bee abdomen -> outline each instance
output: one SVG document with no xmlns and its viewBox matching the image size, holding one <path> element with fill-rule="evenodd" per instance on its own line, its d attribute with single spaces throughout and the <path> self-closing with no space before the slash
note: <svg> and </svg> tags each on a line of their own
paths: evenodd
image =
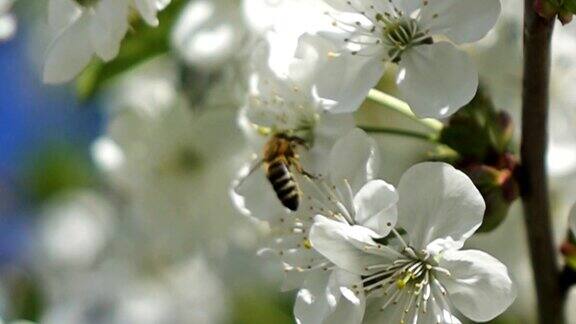
<svg viewBox="0 0 576 324">
<path fill-rule="evenodd" d="M 275 161 L 268 168 L 267 177 L 272 185 L 277 196 L 283 205 L 290 210 L 295 211 L 298 209 L 300 196 L 298 186 L 291 173 L 287 164 L 280 161 Z"/>
</svg>

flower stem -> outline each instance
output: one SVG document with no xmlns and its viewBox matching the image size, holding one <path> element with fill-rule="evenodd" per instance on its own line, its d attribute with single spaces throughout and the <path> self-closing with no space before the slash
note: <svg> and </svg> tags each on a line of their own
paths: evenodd
<svg viewBox="0 0 576 324">
<path fill-rule="evenodd" d="M 551 58 L 551 42 L 553 31 L 554 19 L 544 19 L 534 11 L 534 0 L 525 0 L 524 16 L 524 66 L 522 118 L 522 135 L 521 152 L 522 168 L 519 174 L 525 213 L 525 218 L 538 301 L 539 318 L 541 324 L 564 324 L 564 295 L 560 282 L 560 272 L 553 238 L 545 158 L 547 150 L 548 132 L 549 87 Z"/>
<path fill-rule="evenodd" d="M 396 135 L 408 137 L 423 140 L 428 142 L 437 143 L 437 136 L 433 134 L 424 133 L 416 131 L 394 128 L 385 127 L 357 126 L 360 128 L 369 133 L 375 133 Z"/>
<path fill-rule="evenodd" d="M 384 107 L 395 111 L 411 119 L 428 128 L 437 132 L 442 129 L 443 125 L 440 121 L 433 119 L 428 118 L 426 119 L 421 119 L 416 116 L 411 110 L 408 104 L 394 97 L 387 94 L 376 89 L 372 89 L 369 93 L 367 98 L 379 104 Z"/>
</svg>

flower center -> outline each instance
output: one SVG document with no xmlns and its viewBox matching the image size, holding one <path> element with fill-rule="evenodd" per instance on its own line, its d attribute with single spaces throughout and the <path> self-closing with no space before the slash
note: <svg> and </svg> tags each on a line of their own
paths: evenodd
<svg viewBox="0 0 576 324">
<path fill-rule="evenodd" d="M 402 253 L 405 258 L 400 258 L 392 263 L 377 264 L 365 267 L 367 271 L 375 271 L 371 275 L 363 277 L 363 290 L 368 295 L 379 295 L 383 297 L 384 301 L 380 307 L 381 311 L 393 307 L 402 307 L 403 313 L 401 323 L 409 322 L 413 324 L 415 318 L 428 311 L 431 300 L 436 308 L 439 303 L 444 310 L 449 306 L 446 298 L 447 292 L 443 285 L 436 278 L 438 272 L 450 277 L 449 271 L 440 267 L 431 255 L 425 251 L 417 252 L 407 246 Z M 353 287 L 357 291 L 359 287 Z"/>
<path fill-rule="evenodd" d="M 375 5 L 365 5 L 361 8 L 354 7 L 358 5 L 348 1 L 347 5 L 351 7 L 353 11 L 364 17 L 362 19 L 352 21 L 343 16 L 327 12 L 326 14 L 333 19 L 332 25 L 351 35 L 350 37 L 344 39 L 348 46 L 348 50 L 352 55 L 365 56 L 374 56 L 381 55 L 384 48 L 386 55 L 383 60 L 398 63 L 401 59 L 401 55 L 408 49 L 420 45 L 433 43 L 433 39 L 429 34 L 429 30 L 422 27 L 417 16 L 413 18 L 395 6 L 379 11 Z"/>
<path fill-rule="evenodd" d="M 417 21 L 411 18 L 395 20 L 388 18 L 386 15 L 378 14 L 376 16 L 376 20 L 383 25 L 382 32 L 382 42 L 391 48 L 388 51 L 389 60 L 397 64 L 401 59 L 401 54 L 408 48 L 424 44 L 432 44 L 433 40 L 425 31 L 420 28 Z"/>
<path fill-rule="evenodd" d="M 309 187 L 311 191 L 307 197 L 310 203 L 309 209 L 309 213 L 315 215 L 321 215 L 331 219 L 347 223 L 350 225 L 355 225 L 355 211 L 353 203 L 354 195 L 350 184 L 347 179 L 343 179 L 341 183 L 335 184 L 330 181 L 328 177 L 324 178 L 326 175 L 320 175 L 315 179 L 308 179 Z"/>
</svg>

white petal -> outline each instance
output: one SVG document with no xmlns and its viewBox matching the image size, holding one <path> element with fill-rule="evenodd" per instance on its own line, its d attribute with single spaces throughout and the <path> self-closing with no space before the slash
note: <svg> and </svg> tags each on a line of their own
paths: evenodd
<svg viewBox="0 0 576 324">
<path fill-rule="evenodd" d="M 421 17 L 421 23 L 428 28 L 432 34 L 441 34 L 445 35 L 457 44 L 477 41 L 481 39 L 490 31 L 497 21 L 501 11 L 501 7 L 500 0 L 435 0 L 429 1 L 427 6 L 422 6 Z"/>
<path fill-rule="evenodd" d="M 353 275 L 342 270 L 335 270 L 333 271 L 318 271 L 310 275 L 306 280 L 302 289 L 298 292 L 294 310 L 295 317 L 298 324 L 323 324 L 336 323 L 349 324 L 361 323 L 365 306 L 365 299 L 363 294 L 356 296 L 350 296 L 345 289 L 355 284 L 358 284 L 361 279 L 358 275 Z"/>
<path fill-rule="evenodd" d="M 431 45 L 417 46 L 404 53 L 400 62 L 397 82 L 401 95 L 410 106 L 413 112 L 420 117 L 446 118 L 471 101 L 476 93 L 478 85 L 478 74 L 474 63 L 467 54 L 448 42 L 439 42 Z"/>
<path fill-rule="evenodd" d="M 66 27 L 74 21 L 79 18 L 82 13 L 82 9 L 77 3 L 72 0 L 50 0 L 48 4 L 48 24 L 58 30 Z"/>
<path fill-rule="evenodd" d="M 308 276 L 305 281 L 302 288 L 298 292 L 296 298 L 294 309 L 294 314 L 297 324 L 322 324 L 330 312 L 327 295 L 327 287 L 331 272 L 325 271 L 317 271 Z"/>
<path fill-rule="evenodd" d="M 354 128 L 355 124 L 352 114 L 334 114 L 327 112 L 321 113 L 315 128 L 313 137 L 314 139 L 313 145 L 311 150 L 300 150 L 301 164 L 306 167 L 307 171 L 316 174 L 323 174 L 327 172 L 327 165 L 329 168 L 329 161 L 331 152 L 335 144 L 343 135 L 347 134 Z"/>
<path fill-rule="evenodd" d="M 120 48 L 120 44 L 128 29 L 128 3 L 124 0 L 103 0 L 96 5 L 91 26 L 90 34 L 94 48 L 99 57 L 106 61 L 108 61 L 116 57 Z"/>
<path fill-rule="evenodd" d="M 43 72 L 43 79 L 45 83 L 62 83 L 72 80 L 76 75 L 82 71 L 91 60 L 93 53 L 92 45 L 88 36 L 89 35 L 90 17 L 85 14 L 62 32 L 51 44 L 48 50 Z"/>
<path fill-rule="evenodd" d="M 149 25 L 154 26 L 158 26 L 159 22 L 157 18 L 157 14 L 158 8 L 157 10 L 156 0 L 135 0 L 134 2 L 137 9 L 141 16 Z"/>
<path fill-rule="evenodd" d="M 409 169 L 402 177 L 398 187 L 399 199 L 399 216 L 398 225 L 407 230 L 413 246 L 418 250 L 426 248 L 437 251 L 442 250 L 446 247 L 461 248 L 465 240 L 471 236 L 482 223 L 485 206 L 483 198 L 470 179 L 462 172 L 445 163 L 428 162 L 418 164 Z"/>
<path fill-rule="evenodd" d="M 347 52 L 336 54 L 343 50 L 335 42 L 319 36 L 305 35 L 300 38 L 297 57 L 304 60 L 306 55 L 313 55 L 316 62 L 317 69 L 313 75 L 314 79 L 310 81 L 315 87 L 319 96 L 333 102 L 329 110 L 334 113 L 353 112 L 357 110 L 365 99 L 368 91 L 376 85 L 384 73 L 384 65 L 381 60 L 381 54 L 367 57 L 354 56 Z"/>
<path fill-rule="evenodd" d="M 331 323 L 356 324 L 361 324 L 365 309 L 365 296 L 362 290 L 355 292 L 353 287 L 362 287 L 361 277 L 341 269 L 334 269 L 328 283 L 328 294 L 329 300 L 337 301 L 336 305 L 332 305 L 332 313 L 325 322 L 327 324 Z"/>
<path fill-rule="evenodd" d="M 340 138 L 334 145 L 331 150 L 329 160 L 329 173 L 333 183 L 339 183 L 346 179 L 350 185 L 354 193 L 358 191 L 366 182 L 374 178 L 379 168 L 380 157 L 375 140 L 367 135 L 362 129 L 355 128 L 346 135 Z"/>
<path fill-rule="evenodd" d="M 368 265 L 376 264 L 382 262 L 382 257 L 366 253 L 363 249 L 368 246 L 373 246 L 377 245 L 371 239 L 378 234 L 366 228 L 359 226 L 351 226 L 345 223 L 331 220 L 322 216 L 316 216 L 315 222 L 310 231 L 310 240 L 314 248 L 335 264 L 343 269 L 356 274 L 368 274 L 365 268 Z"/>
<path fill-rule="evenodd" d="M 356 210 L 356 221 L 362 225 L 372 229 L 382 237 L 387 236 L 394 227 L 397 219 L 397 210 L 398 194 L 393 186 L 381 180 L 372 180 L 365 185 L 354 197 L 354 206 Z"/>
<path fill-rule="evenodd" d="M 244 167 L 241 171 L 239 176 L 232 185 L 231 196 L 234 204 L 244 215 L 253 217 L 262 220 L 269 220 L 276 215 L 285 211 L 275 194 L 271 185 L 265 176 L 264 171 L 261 167 L 254 169 L 254 163 Z M 251 175 L 248 171 L 252 171 Z"/>
<path fill-rule="evenodd" d="M 448 291 L 450 300 L 462 314 L 477 322 L 486 322 L 501 314 L 512 304 L 516 297 L 516 290 L 505 265 L 493 257 L 483 252 L 475 250 L 467 250 L 465 251 L 447 251 L 443 255 L 439 266 L 450 271 L 451 276 L 438 276 L 441 282 Z"/>
</svg>

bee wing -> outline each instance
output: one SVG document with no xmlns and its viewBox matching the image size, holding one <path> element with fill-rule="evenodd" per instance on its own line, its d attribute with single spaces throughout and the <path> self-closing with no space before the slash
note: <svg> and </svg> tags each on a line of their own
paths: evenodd
<svg viewBox="0 0 576 324">
<path fill-rule="evenodd" d="M 249 176 L 254 173 L 257 169 L 261 167 L 264 161 L 263 159 L 259 159 L 255 161 L 255 162 L 248 170 L 248 171 L 239 178 L 234 185 L 234 188 L 237 189 L 242 186 L 242 185 Z"/>
</svg>

